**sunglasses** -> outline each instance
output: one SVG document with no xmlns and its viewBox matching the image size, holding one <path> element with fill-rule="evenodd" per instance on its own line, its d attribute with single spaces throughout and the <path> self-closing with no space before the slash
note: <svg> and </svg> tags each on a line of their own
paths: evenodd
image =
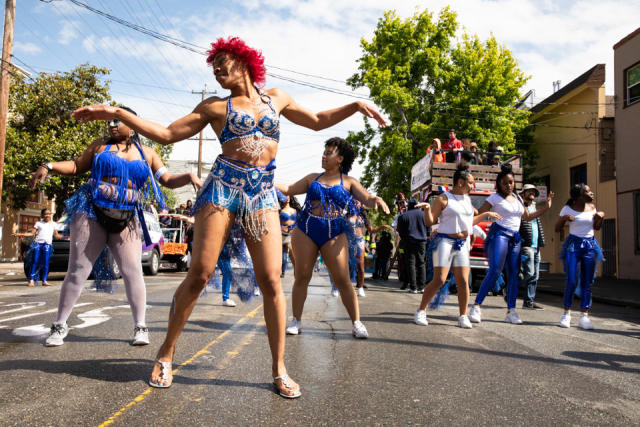
<svg viewBox="0 0 640 427">
<path fill-rule="evenodd" d="M 109 127 L 113 127 L 117 128 L 123 123 L 119 120 L 117 119 L 107 120 L 107 126 Z"/>
</svg>

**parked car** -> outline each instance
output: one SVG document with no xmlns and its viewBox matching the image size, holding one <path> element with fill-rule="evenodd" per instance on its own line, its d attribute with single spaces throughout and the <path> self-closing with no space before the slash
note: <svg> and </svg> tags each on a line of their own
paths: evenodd
<svg viewBox="0 0 640 427">
<path fill-rule="evenodd" d="M 143 238 L 142 245 L 142 257 L 141 262 L 145 274 L 150 275 L 157 275 L 164 248 L 164 238 L 156 215 L 150 212 L 144 212 L 146 225 L 152 241 L 151 245 L 146 245 Z M 68 238 L 70 234 L 69 227 L 64 225 L 65 215 L 58 221 L 60 225 L 58 232 L 63 236 L 63 239 L 52 239 L 53 253 L 50 259 L 49 268 L 49 272 L 66 272 L 68 268 L 70 245 Z M 20 251 L 23 262 L 25 277 L 29 275 L 31 266 L 30 261 L 27 256 L 27 252 L 33 240 L 33 237 L 26 237 L 21 240 L 20 247 Z M 110 264 L 111 270 L 115 273 L 116 277 L 120 277 L 119 269 L 113 256 L 110 253 L 106 262 Z"/>
</svg>

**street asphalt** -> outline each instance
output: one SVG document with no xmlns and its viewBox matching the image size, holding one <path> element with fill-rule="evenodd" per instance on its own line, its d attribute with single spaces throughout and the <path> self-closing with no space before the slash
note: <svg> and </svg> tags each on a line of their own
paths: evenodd
<svg viewBox="0 0 640 427">
<path fill-rule="evenodd" d="M 171 295 L 185 273 L 162 272 L 156 277 L 146 276 L 149 307 L 147 313 L 152 343 L 144 347 L 130 346 L 133 326 L 122 283 L 113 295 L 85 290 L 68 323 L 72 328 L 63 346 L 49 349 L 42 345 L 47 328 L 54 319 L 62 275 L 54 273 L 51 288 L 27 288 L 21 276 L 0 276 L 0 425 L 364 425 L 640 425 L 640 308 L 595 304 L 593 310 L 594 332 L 577 329 L 578 314 L 573 315 L 573 327 L 565 330 L 557 326 L 561 313 L 561 297 L 545 294 L 538 296 L 543 311 L 518 310 L 524 325 L 504 324 L 505 306 L 501 297 L 488 297 L 483 307 L 483 322 L 470 330 L 457 328 L 457 300 L 454 294 L 439 311 L 428 311 L 430 326 L 422 327 L 411 323 L 421 296 L 399 291 L 397 281 L 368 281 L 367 296 L 359 299 L 362 320 L 371 338 L 358 341 L 351 336 L 351 325 L 339 298 L 331 297 L 327 273 L 316 273 L 310 285 L 301 335 L 287 337 L 286 363 L 290 374 L 302 387 L 302 398 L 288 401 L 274 393 L 270 376 L 270 355 L 266 338 L 261 297 L 233 308 L 222 307 L 219 290 L 202 295 L 178 344 L 174 367 L 178 369 L 171 389 L 151 389 L 147 384 L 155 353 L 164 335 Z M 291 271 L 283 283 L 290 302 Z"/>
</svg>

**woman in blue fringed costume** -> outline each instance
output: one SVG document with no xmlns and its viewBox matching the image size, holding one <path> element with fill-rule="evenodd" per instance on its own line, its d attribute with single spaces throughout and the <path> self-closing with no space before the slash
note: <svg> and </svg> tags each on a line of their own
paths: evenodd
<svg viewBox="0 0 640 427">
<path fill-rule="evenodd" d="M 297 225 L 292 234 L 293 248 L 296 261 L 294 286 L 292 292 L 293 320 L 287 328 L 287 333 L 293 335 L 300 333 L 302 326 L 301 319 L 309 283 L 319 251 L 339 292 L 352 323 L 352 333 L 357 338 L 368 338 L 368 332 L 360 320 L 358 303 L 355 291 L 351 285 L 348 263 L 349 242 L 348 233 L 354 233 L 348 217 L 358 213 L 356 199 L 372 208 L 382 207 L 385 213 L 389 213 L 388 207 L 380 197 L 370 195 L 357 180 L 347 175 L 354 160 L 354 151 L 350 144 L 342 138 L 335 137 L 326 141 L 322 161 L 323 173 L 313 173 L 291 185 L 278 185 L 279 189 L 287 196 L 306 193 L 306 199 L 298 218 Z"/>
<path fill-rule="evenodd" d="M 191 265 L 187 276 L 175 292 L 170 314 L 166 338 L 158 352 L 151 376 L 150 386 L 165 388 L 172 384 L 172 363 L 177 340 L 214 268 L 229 231 L 236 218 L 242 221 L 257 280 L 263 295 L 264 313 L 272 359 L 272 373 L 276 390 L 284 398 L 298 398 L 301 394 L 299 386 L 287 374 L 284 361 L 286 315 L 286 299 L 281 287 L 282 241 L 273 179 L 280 132 L 280 114 L 295 124 L 314 130 L 326 129 L 357 113 L 361 113 L 378 121 L 380 125 L 385 126 L 384 120 L 371 106 L 359 101 L 318 113 L 314 113 L 299 105 L 284 91 L 278 88 L 263 90 L 262 86 L 266 80 L 266 69 L 262 53 L 248 46 L 236 36 L 213 42 L 206 61 L 212 67 L 216 79 L 223 89 L 230 90 L 230 96 L 222 98 L 214 96 L 203 101 L 189 114 L 166 127 L 134 116 L 121 109 L 103 105 L 86 106 L 74 111 L 74 117 L 84 120 L 92 120 L 118 118 L 142 134 L 162 144 L 170 144 L 195 135 L 207 126 L 211 126 L 218 136 L 223 154 L 218 156 L 195 204 L 194 242 Z"/>
<path fill-rule="evenodd" d="M 470 237 L 473 232 L 473 226 L 479 222 L 490 218 L 503 219 L 500 215 L 494 212 L 486 212 L 477 216 L 468 194 L 474 188 L 474 178 L 468 170 L 466 163 L 459 163 L 452 179 L 454 184 L 451 190 L 437 197 L 433 203 L 433 208 L 425 202 L 424 211 L 425 223 L 429 227 L 439 220 L 437 234 L 429 243 L 432 254 L 434 272 L 432 281 L 425 288 L 419 308 L 414 315 L 414 323 L 424 326 L 428 325 L 426 310 L 428 304 L 445 284 L 450 269 L 452 269 L 457 289 L 460 316 L 457 321 L 460 328 L 468 328 L 472 327 L 467 315 L 467 308 L 469 296 L 468 278 L 470 267 Z"/>
<path fill-rule="evenodd" d="M 45 179 L 48 173 L 64 175 L 79 175 L 91 170 L 89 181 L 65 202 L 67 217 L 70 227 L 70 249 L 68 270 L 61 288 L 57 317 L 45 342 L 45 346 L 61 346 L 69 330 L 67 321 L 97 258 L 107 244 L 119 266 L 124 282 L 134 321 L 134 334 L 133 345 L 144 345 L 149 343 L 149 336 L 145 321 L 146 293 L 141 263 L 142 244 L 140 234 L 141 227 L 146 241 L 150 241 L 145 223 L 141 204 L 151 201 L 151 190 L 159 203 L 163 204 L 155 179 L 165 186 L 175 188 L 191 183 L 196 187 L 201 181 L 192 174 L 173 175 L 169 173 L 158 155 L 152 148 L 141 145 L 137 133 L 115 118 L 107 123 L 109 136 L 95 141 L 75 160 L 44 163 L 32 175 L 32 187 Z M 130 114 L 136 115 L 131 109 L 121 107 Z"/>
<path fill-rule="evenodd" d="M 364 290 L 366 287 L 364 283 L 365 269 L 365 239 L 364 235 L 367 230 L 372 234 L 376 233 L 383 229 L 394 230 L 390 225 L 384 225 L 373 227 L 368 220 L 367 209 L 358 201 L 356 201 L 356 214 L 350 217 L 349 220 L 353 229 L 352 237 L 350 241 L 351 248 L 350 257 L 353 253 L 353 260 L 350 259 L 350 268 L 352 263 L 355 264 L 355 278 L 357 295 L 364 298 L 366 295 Z"/>
<path fill-rule="evenodd" d="M 573 186 L 570 190 L 570 198 L 562 209 L 555 227 L 556 232 L 560 232 L 566 223 L 569 222 L 569 234 L 563 244 L 560 256 L 563 262 L 566 280 L 564 296 L 564 311 L 559 326 L 566 328 L 570 328 L 571 318 L 570 312 L 578 279 L 581 287 L 581 309 L 582 313 L 577 326 L 583 329 L 595 329 L 588 315 L 591 304 L 591 289 L 593 282 L 597 263 L 602 262 L 604 258 L 603 253 L 594 235 L 594 231 L 601 228 L 606 213 L 597 211 L 594 202 L 594 195 L 589 186 L 582 183 Z"/>
</svg>

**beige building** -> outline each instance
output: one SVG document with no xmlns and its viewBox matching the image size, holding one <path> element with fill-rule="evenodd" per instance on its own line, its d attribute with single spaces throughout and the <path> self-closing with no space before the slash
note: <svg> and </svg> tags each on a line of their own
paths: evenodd
<svg viewBox="0 0 640 427">
<path fill-rule="evenodd" d="M 568 232 L 568 225 L 560 234 L 553 231 L 561 209 L 568 199 L 571 185 L 582 182 L 590 186 L 595 194 L 595 202 L 598 209 L 604 211 L 606 215 L 603 228 L 595 234 L 605 253 L 606 261 L 598 270 L 599 275 L 615 276 L 617 272 L 617 262 L 618 256 L 616 243 L 617 227 L 615 155 L 613 97 L 605 96 L 605 64 L 598 64 L 532 108 L 530 121 L 534 128 L 534 143 L 539 155 L 533 176 L 541 179 L 550 191 L 556 194 L 551 210 L 541 217 L 548 245 L 541 251 L 542 262 L 551 262 L 550 272 L 563 273 L 563 267 L 558 257 L 562 243 Z"/>
<path fill-rule="evenodd" d="M 619 223 L 618 241 L 619 245 L 619 277 L 625 279 L 640 279 L 640 119 L 640 27 L 613 46 L 614 52 L 615 112 L 616 158 L 617 182 L 617 204 Z"/>
</svg>

